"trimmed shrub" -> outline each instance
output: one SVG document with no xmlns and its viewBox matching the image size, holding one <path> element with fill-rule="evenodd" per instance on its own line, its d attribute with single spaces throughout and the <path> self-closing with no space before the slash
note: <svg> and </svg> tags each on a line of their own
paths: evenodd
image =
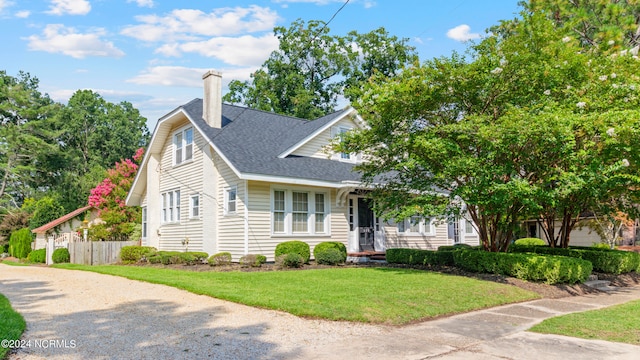
<svg viewBox="0 0 640 360">
<path fill-rule="evenodd" d="M 173 264 L 194 265 L 198 263 L 202 263 L 208 254 L 201 252 L 190 252 L 168 251 L 159 251 L 157 252 L 152 252 L 147 255 L 146 259 L 149 263 L 154 264 L 172 265 Z"/>
<path fill-rule="evenodd" d="M 120 256 L 122 262 L 129 263 L 136 263 L 146 259 L 147 257 L 156 253 L 158 251 L 154 247 L 144 246 L 138 246 L 135 245 L 131 246 L 126 246 L 121 249 Z"/>
<path fill-rule="evenodd" d="M 543 246 L 519 246 L 511 248 L 511 252 L 516 253 L 527 252 L 541 254 L 565 256 L 575 258 L 583 259 L 592 263 L 594 271 L 603 273 L 618 274 L 631 272 L 640 270 L 640 254 L 632 252 L 597 248 L 585 247 L 578 248 L 576 247 L 567 249 L 563 248 L 554 248 Z"/>
<path fill-rule="evenodd" d="M 534 281 L 542 281 L 548 284 L 585 282 L 593 268 L 591 263 L 585 260 L 561 256 L 544 256 L 528 253 L 499 253 L 483 251 L 464 251 L 453 251 L 455 265 L 465 270 L 473 272 L 499 274 L 512 276 L 523 280 Z"/>
<path fill-rule="evenodd" d="M 453 257 L 453 253 L 457 251 L 437 251 L 416 249 L 398 248 L 394 248 L 386 250 L 386 261 L 391 264 L 420 265 L 454 265 Z"/>
<path fill-rule="evenodd" d="M 59 248 L 55 250 L 54 251 L 52 255 L 52 259 L 54 263 L 69 263 L 70 261 L 70 254 L 67 248 Z"/>
<path fill-rule="evenodd" d="M 337 248 L 330 247 L 317 252 L 317 256 L 315 250 L 314 253 L 315 259 L 318 264 L 331 265 L 343 264 L 346 260 L 346 255 Z"/>
<path fill-rule="evenodd" d="M 232 256 L 230 252 L 220 252 L 209 257 L 208 262 L 210 266 L 215 266 L 230 265 L 232 260 Z"/>
<path fill-rule="evenodd" d="M 336 249 L 343 254 L 344 260 L 345 261 L 346 261 L 347 253 L 346 247 L 343 243 L 337 242 L 321 242 L 315 246 L 313 252 L 314 258 L 317 262 L 318 258 L 318 253 L 322 252 L 328 249 Z"/>
<path fill-rule="evenodd" d="M 291 241 L 283 242 L 277 245 L 275 251 L 275 256 L 276 258 L 282 255 L 294 253 L 300 255 L 303 259 L 303 263 L 309 263 L 310 257 L 310 248 L 308 244 L 304 242 L 295 240 Z"/>
<path fill-rule="evenodd" d="M 282 268 L 299 268 L 303 266 L 304 262 L 304 258 L 300 255 L 292 252 L 292 253 L 283 254 L 278 256 L 275 261 L 276 265 Z"/>
<path fill-rule="evenodd" d="M 523 238 L 516 240 L 513 245 L 520 246 L 545 246 L 546 244 L 547 243 L 543 240 L 538 238 Z"/>
<path fill-rule="evenodd" d="M 30 252 L 27 258 L 30 262 L 37 263 L 45 263 L 46 261 L 46 249 L 44 248 L 42 249 L 34 250 Z"/>
<path fill-rule="evenodd" d="M 609 244 L 605 243 L 595 243 L 590 247 L 593 249 L 602 249 L 611 250 L 611 248 Z"/>
<path fill-rule="evenodd" d="M 456 243 L 458 244 L 451 245 L 447 245 L 439 246 L 437 249 L 437 251 L 451 251 L 461 249 L 474 249 L 474 247 L 464 243 Z"/>
<path fill-rule="evenodd" d="M 27 258 L 28 255 L 31 251 L 31 244 L 33 240 L 31 232 L 28 228 L 23 228 L 13 232 L 10 237 L 9 244 L 9 252 L 11 256 L 21 259 Z"/>
<path fill-rule="evenodd" d="M 243 256 L 239 259 L 239 263 L 244 267 L 261 267 L 266 261 L 266 256 L 262 255 L 260 255 L 248 254 Z"/>
</svg>

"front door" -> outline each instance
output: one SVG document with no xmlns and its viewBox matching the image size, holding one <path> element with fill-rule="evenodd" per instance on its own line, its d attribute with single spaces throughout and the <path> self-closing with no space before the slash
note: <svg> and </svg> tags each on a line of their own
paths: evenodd
<svg viewBox="0 0 640 360">
<path fill-rule="evenodd" d="M 358 231 L 359 251 L 374 251 L 375 228 L 374 227 L 374 213 L 370 206 L 370 200 L 365 198 L 358 198 Z"/>
</svg>

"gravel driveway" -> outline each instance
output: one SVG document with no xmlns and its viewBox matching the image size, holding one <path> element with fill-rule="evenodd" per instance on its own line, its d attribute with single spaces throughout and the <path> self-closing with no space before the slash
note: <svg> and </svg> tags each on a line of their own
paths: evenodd
<svg viewBox="0 0 640 360">
<path fill-rule="evenodd" d="M 28 345 L 9 356 L 9 360 L 24 359 L 339 359 L 368 359 L 373 358 L 396 359 L 465 359 L 469 357 L 487 359 L 603 359 L 638 359 L 639 346 L 527 333 L 522 331 L 544 318 L 575 311 L 591 309 L 640 298 L 640 287 L 631 288 L 619 294 L 591 295 L 551 301 L 547 299 L 511 305 L 400 327 L 303 319 L 282 312 L 258 309 L 191 293 L 174 288 L 88 272 L 39 267 L 19 267 L 0 264 L 0 292 L 9 298 L 15 310 L 21 313 L 27 322 L 27 330 L 21 339 Z"/>
</svg>

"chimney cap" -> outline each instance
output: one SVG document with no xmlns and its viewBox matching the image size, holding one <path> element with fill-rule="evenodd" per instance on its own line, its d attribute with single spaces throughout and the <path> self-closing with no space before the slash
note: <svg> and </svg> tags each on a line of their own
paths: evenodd
<svg viewBox="0 0 640 360">
<path fill-rule="evenodd" d="M 205 79 L 210 76 L 216 76 L 221 77 L 222 75 L 222 73 L 218 71 L 214 70 L 209 70 L 203 74 L 202 79 Z"/>
</svg>

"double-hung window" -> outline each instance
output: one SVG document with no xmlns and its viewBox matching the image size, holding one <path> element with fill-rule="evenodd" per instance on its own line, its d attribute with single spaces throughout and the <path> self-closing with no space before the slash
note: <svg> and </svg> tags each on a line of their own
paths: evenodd
<svg viewBox="0 0 640 360">
<path fill-rule="evenodd" d="M 173 191 L 168 191 L 161 194 L 162 210 L 162 223 L 180 222 L 180 190 L 171 190 Z"/>
<path fill-rule="evenodd" d="M 178 165 L 184 162 L 192 160 L 193 156 L 193 128 L 189 127 L 178 131 L 174 134 L 173 140 L 174 144 L 174 165 Z"/>
<path fill-rule="evenodd" d="M 276 234 L 291 235 L 295 234 L 308 235 L 318 234 L 325 235 L 329 235 L 328 214 L 328 206 L 327 202 L 328 198 L 326 193 L 300 190 L 294 190 L 274 189 L 272 192 L 272 233 Z"/>
<path fill-rule="evenodd" d="M 418 215 L 414 215 L 404 220 L 397 222 L 397 229 L 398 233 L 410 234 L 429 235 L 435 235 L 435 225 L 432 218 L 424 218 Z"/>
<path fill-rule="evenodd" d="M 148 224 L 147 215 L 148 217 L 147 211 L 147 207 L 145 206 L 146 207 L 142 207 L 141 212 L 142 224 L 141 222 L 142 230 L 142 236 L 141 234 L 142 239 L 147 239 L 148 235 Z"/>
<path fill-rule="evenodd" d="M 225 212 L 225 215 L 235 214 L 236 213 L 237 205 L 237 188 L 238 187 L 235 186 L 225 189 L 225 204 L 224 208 Z"/>
<path fill-rule="evenodd" d="M 200 198 L 199 194 L 192 194 L 190 198 L 190 207 L 189 216 L 191 219 L 195 219 L 199 218 L 200 214 Z"/>
</svg>

